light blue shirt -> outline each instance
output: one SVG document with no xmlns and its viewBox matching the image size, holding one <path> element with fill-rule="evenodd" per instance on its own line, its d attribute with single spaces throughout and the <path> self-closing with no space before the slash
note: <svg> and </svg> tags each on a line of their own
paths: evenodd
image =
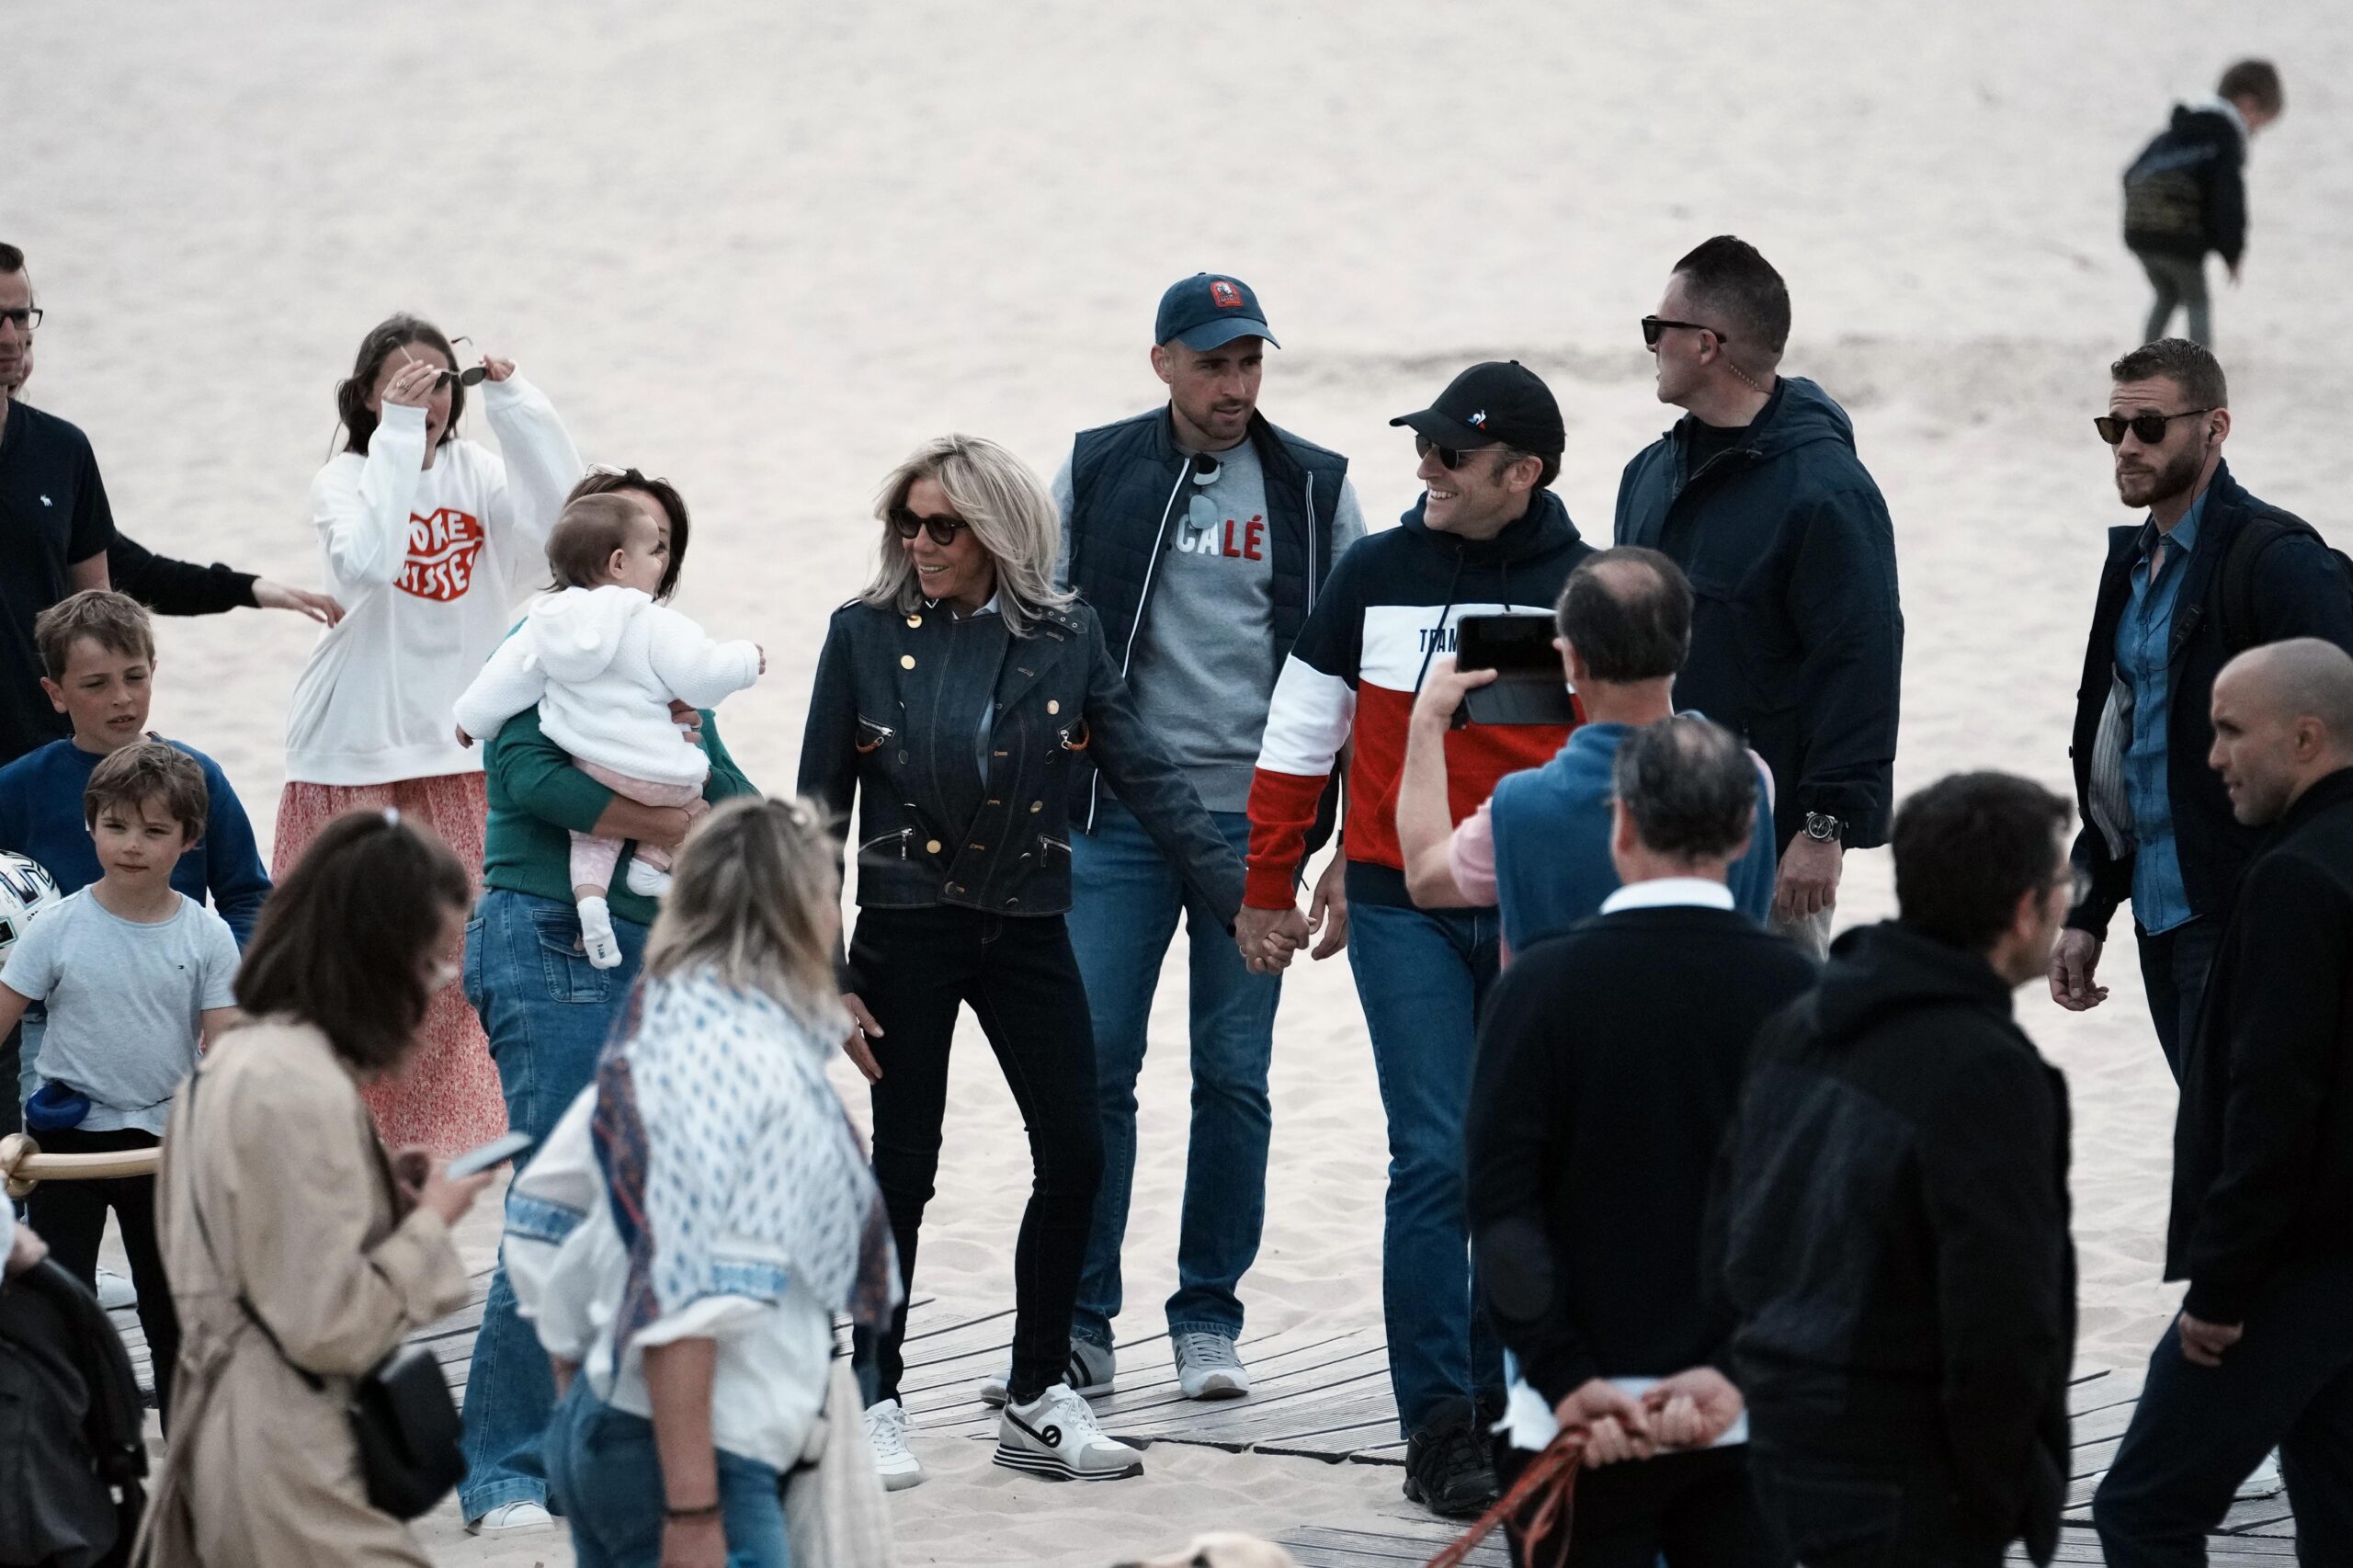
<svg viewBox="0 0 2353 1568">
<path fill-rule="evenodd" d="M 2158 536 L 2152 523 L 2133 567 L 2131 596 L 2118 624 L 2115 664 L 2132 694 L 2131 732 L 2123 760 L 2124 782 L 2132 814 L 2136 849 L 2131 896 L 2136 922 L 2151 935 L 2168 931 L 2196 917 L 2188 900 L 2171 815 L 2168 730 L 2171 672 L 2168 659 L 2175 604 L 2197 544 L 2205 496 L 2201 494 L 2169 534 Z M 2159 538 L 2165 541 L 2165 558 L 2153 582 L 2147 566 Z"/>
</svg>

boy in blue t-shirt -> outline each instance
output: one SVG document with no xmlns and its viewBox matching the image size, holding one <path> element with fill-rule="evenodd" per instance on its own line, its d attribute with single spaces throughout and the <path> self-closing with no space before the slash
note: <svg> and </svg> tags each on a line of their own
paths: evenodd
<svg viewBox="0 0 2353 1568">
<path fill-rule="evenodd" d="M 46 868 L 63 894 L 97 881 L 101 867 L 84 812 L 84 794 L 100 761 L 132 744 L 158 739 L 146 732 L 156 656 L 148 611 L 126 595 L 88 589 L 44 609 L 35 621 L 35 637 L 47 675 L 41 684 L 55 710 L 69 717 L 73 733 L 0 767 L 0 848 L 26 855 Z M 243 948 L 272 884 L 258 857 L 250 821 L 222 770 L 210 758 L 178 742 L 167 742 L 196 762 L 209 801 L 201 830 L 171 869 L 170 885 L 201 905 L 208 897 Z M 20 1096 L 29 1096 L 43 1021 L 37 1008 L 25 1026 L 21 1049 L 15 1030 L 0 1047 L 0 1085 L 17 1084 L 17 1095 L 0 1089 L 0 1134 L 17 1129 Z"/>
<path fill-rule="evenodd" d="M 38 1062 L 42 1087 L 28 1112 L 46 1153 L 100 1153 L 156 1148 L 174 1096 L 195 1065 L 200 1043 L 233 1023 L 238 948 L 224 920 L 174 887 L 173 871 L 204 832 L 209 801 L 202 771 L 188 754 L 159 742 L 119 747 L 93 771 L 85 796 L 85 818 L 101 876 L 34 917 L 0 968 L 0 1027 L 13 1027 L 32 1002 L 45 1003 L 50 1013 Z M 95 1289 L 99 1249 L 109 1209 L 119 1223 L 165 1419 L 179 1333 L 154 1230 L 154 1176 L 45 1182 L 28 1199 L 28 1219 L 62 1266 Z"/>
</svg>

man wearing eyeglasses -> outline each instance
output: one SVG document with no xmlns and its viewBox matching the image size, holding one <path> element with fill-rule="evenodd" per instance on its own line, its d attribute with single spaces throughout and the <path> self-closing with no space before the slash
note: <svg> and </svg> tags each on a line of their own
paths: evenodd
<svg viewBox="0 0 2353 1568">
<path fill-rule="evenodd" d="M 31 632 L 39 612 L 84 588 L 113 586 L 164 614 L 212 614 L 241 606 L 294 609 L 331 626 L 343 613 L 335 600 L 215 564 L 208 567 L 160 557 L 116 532 L 101 476 L 86 437 L 74 426 L 28 404 L 20 392 L 32 369 L 34 332 L 42 319 L 21 248 L 0 242 L 0 765 L 65 734 L 66 723 L 40 690 L 42 666 Z"/>
<path fill-rule="evenodd" d="M 1885 843 L 1892 801 L 1903 639 L 1893 527 L 1881 494 L 1857 455 L 1849 417 L 1814 381 L 1777 374 L 1790 326 L 1790 295 L 1779 272 L 1745 241 L 1720 234 L 1677 261 L 1655 314 L 1641 324 L 1656 368 L 1656 397 L 1687 411 L 1675 426 L 1627 464 L 1618 495 L 1615 542 L 1657 549 L 1683 568 L 1697 596 L 1689 654 L 1675 688 L 1677 701 L 1743 734 L 1773 772 L 1779 858 L 1771 924 L 1819 957 L 1824 953 L 1846 850 Z"/>
<path fill-rule="evenodd" d="M 2050 992 L 2062 1007 L 2083 1012 L 2107 997 L 2095 977 L 2112 914 L 2129 899 L 2153 1021 L 2168 1067 L 2179 1077 L 2182 1051 L 2197 1019 L 2218 935 L 2260 835 L 2235 822 L 2227 791 L 2205 761 L 2214 740 L 2209 708 L 2215 677 L 2231 656 L 2256 644 L 2314 636 L 2353 650 L 2353 589 L 2338 559 L 2307 523 L 2253 496 L 2233 478 L 2222 452 L 2232 426 L 2224 372 L 2207 347 L 2176 337 L 2143 346 L 2114 362 L 2109 413 L 2094 423 L 2113 451 L 2115 486 L 2125 506 L 2147 509 L 2143 520 L 2111 528 L 2077 699 L 2071 753 L 2084 825 L 2073 851 L 2092 889 L 2072 912 L 2052 960 Z"/>
<path fill-rule="evenodd" d="M 1342 553 L 1366 531 L 1343 457 L 1272 425 L 1256 409 L 1266 348 L 1276 342 L 1254 290 L 1237 278 L 1203 272 L 1170 286 L 1159 304 L 1150 360 L 1168 400 L 1147 414 L 1078 434 L 1054 487 L 1065 530 L 1061 578 L 1094 606 L 1142 717 L 1181 767 L 1237 854 L 1248 846 L 1250 784 L 1278 674 Z M 1248 970 L 1219 915 L 1192 897 L 1176 869 L 1097 777 L 1072 841 L 1072 941 L 1087 993 L 1097 1054 L 1105 1165 L 1075 1314 L 1069 1383 L 1090 1397 L 1112 1388 L 1114 1320 L 1122 1306 L 1120 1260 L 1136 1150 L 1136 1095 L 1154 987 L 1181 914 L 1189 940 L 1191 1113 L 1175 1291 L 1165 1308 L 1180 1392 L 1188 1399 L 1241 1398 L 1250 1376 L 1234 1347 L 1245 1320 L 1237 1290 L 1260 1245 L 1271 1116 L 1267 1078 L 1279 980 Z M 1346 908 L 1336 858 L 1314 894 L 1327 953 L 1346 937 Z"/>
</svg>

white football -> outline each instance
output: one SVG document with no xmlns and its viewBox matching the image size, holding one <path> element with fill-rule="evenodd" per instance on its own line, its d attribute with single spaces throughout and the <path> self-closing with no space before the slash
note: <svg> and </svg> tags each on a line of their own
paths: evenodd
<svg viewBox="0 0 2353 1568">
<path fill-rule="evenodd" d="M 62 895 L 50 873 L 33 859 L 15 852 L 0 851 L 0 971 L 5 969 L 6 959 L 34 915 L 60 901 Z"/>
</svg>

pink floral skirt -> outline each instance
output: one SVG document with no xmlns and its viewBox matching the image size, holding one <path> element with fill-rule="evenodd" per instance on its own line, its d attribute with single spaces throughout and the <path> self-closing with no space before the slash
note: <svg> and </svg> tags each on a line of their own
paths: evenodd
<svg viewBox="0 0 2353 1568">
<path fill-rule="evenodd" d="M 447 1156 L 502 1135 L 507 1127 L 501 1085 L 480 1022 L 457 985 L 438 992 L 429 1007 L 418 1048 L 399 1074 L 378 1080 L 362 1090 L 381 1135 L 392 1149 L 419 1143 Z M 336 817 L 353 811 L 396 808 L 406 821 L 433 832 L 456 854 L 479 897 L 486 822 L 485 783 L 482 773 L 467 773 L 354 787 L 290 782 L 284 788 L 277 820 L 273 875 L 282 881 L 323 827 Z M 461 951 L 446 955 L 454 962 L 462 959 Z"/>
</svg>

